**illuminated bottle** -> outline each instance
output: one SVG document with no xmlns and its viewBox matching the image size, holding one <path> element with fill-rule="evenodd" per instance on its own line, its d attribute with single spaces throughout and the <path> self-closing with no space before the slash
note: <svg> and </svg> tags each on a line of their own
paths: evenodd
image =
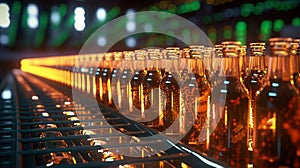
<svg viewBox="0 0 300 168">
<path fill-rule="evenodd" d="M 216 56 L 211 60 L 212 62 L 212 64 L 210 76 L 210 82 L 213 84 L 217 81 L 218 77 L 220 72 L 219 72 L 221 68 L 220 65 L 221 67 L 221 61 L 220 61 L 223 56 L 223 52 L 222 50 L 223 46 L 221 44 L 217 44 L 216 46 L 215 44 L 214 51 Z"/>
<path fill-rule="evenodd" d="M 299 161 L 297 166 L 295 165 L 297 158 L 295 145 L 300 143 L 298 136 L 299 136 L 299 122 L 294 122 L 296 113 L 298 113 L 297 106 L 299 95 L 297 90 L 291 81 L 292 73 L 290 72 L 291 68 L 290 59 L 290 51 L 291 47 L 290 43 L 292 39 L 288 38 L 270 38 L 270 54 L 268 72 L 268 79 L 256 98 L 256 109 L 254 112 L 254 165 L 257 167 L 299 167 Z M 299 154 L 297 159 L 299 160 Z"/>
<path fill-rule="evenodd" d="M 188 70 L 189 66 L 188 65 L 188 61 L 190 57 L 190 48 L 184 48 L 181 50 L 180 59 L 180 68 L 179 66 L 180 70 L 180 78 L 182 82 L 181 82 L 182 84 L 185 80 L 186 82 L 186 80 L 188 76 Z"/>
<path fill-rule="evenodd" d="M 243 78 L 244 85 L 245 85 L 249 92 L 250 96 L 250 97 L 253 101 L 255 98 L 256 93 L 262 86 L 266 77 L 265 66 L 265 43 L 250 43 L 250 47 L 249 66 L 249 72 L 245 78 Z"/>
<path fill-rule="evenodd" d="M 111 53 L 105 53 L 104 56 L 104 58 L 102 66 L 102 70 L 100 73 L 100 84 L 99 84 L 101 89 L 100 94 L 102 90 L 102 94 L 102 99 L 100 102 L 107 105 L 111 105 L 112 103 L 112 98 L 111 81 L 111 75 L 113 68 L 112 69 L 113 54 Z"/>
<path fill-rule="evenodd" d="M 207 80 L 210 81 L 210 77 L 212 72 L 212 64 L 214 53 L 213 54 L 214 50 L 212 47 L 204 47 L 202 53 L 202 57 L 203 57 L 202 59 L 205 66 L 205 75 Z"/>
<path fill-rule="evenodd" d="M 291 56 L 290 60 L 291 58 L 293 77 L 293 81 L 295 85 L 298 89 L 300 92 L 300 77 L 299 79 L 300 69 L 300 39 L 294 39 L 291 43 L 291 49 L 290 54 L 291 52 Z"/>
<path fill-rule="evenodd" d="M 162 117 L 163 115 L 162 121 L 163 126 L 161 131 L 165 130 L 167 127 L 169 131 L 165 132 L 167 133 L 174 134 L 179 133 L 182 119 L 182 115 L 180 110 L 181 100 L 180 94 L 179 73 L 179 59 L 180 55 L 179 48 L 175 47 L 168 47 L 166 50 L 164 61 L 165 67 L 165 73 L 160 85 L 160 89 L 163 91 L 162 96 L 162 108 L 163 106 L 162 113 L 163 111 Z"/>
<path fill-rule="evenodd" d="M 131 91 L 133 107 L 132 115 L 136 117 L 137 118 L 142 118 L 142 116 L 141 112 L 144 111 L 144 102 L 143 93 L 142 82 L 146 74 L 145 63 L 146 55 L 146 51 L 144 50 L 136 50 L 134 51 L 135 55 L 135 59 L 133 62 L 134 73 L 132 78 L 130 82 L 131 86 Z"/>
<path fill-rule="evenodd" d="M 92 94 L 95 98 L 96 96 L 97 88 L 96 83 L 97 79 L 96 78 L 98 70 L 99 62 L 99 54 L 91 54 L 90 58 L 90 62 L 91 66 L 89 70 L 89 74 L 90 86 L 90 94 Z"/>
<path fill-rule="evenodd" d="M 146 64 L 147 72 L 142 82 L 143 92 L 143 102 L 141 110 L 141 118 L 147 122 L 143 122 L 150 127 L 158 128 L 159 126 L 159 117 L 161 114 L 161 104 L 160 106 L 161 91 L 159 87 L 162 78 L 161 73 L 159 68 L 160 54 L 161 54 L 160 49 L 148 49 L 147 52 L 147 57 Z"/>
<path fill-rule="evenodd" d="M 95 77 L 96 93 L 95 92 L 96 99 L 98 103 L 102 102 L 103 98 L 102 85 L 102 80 L 100 76 L 101 73 L 103 68 L 103 60 L 104 54 L 98 54 L 97 56 L 98 64 L 96 70 Z"/>
<path fill-rule="evenodd" d="M 249 63 L 248 59 L 250 59 L 246 56 L 246 52 L 247 46 L 243 45 L 244 46 L 240 46 L 239 55 L 240 61 L 239 65 L 240 63 L 240 67 L 241 77 L 243 79 L 248 75 L 249 71 Z"/>
<path fill-rule="evenodd" d="M 204 51 L 203 53 L 204 47 L 202 46 L 190 46 L 190 55 L 188 59 L 188 76 L 187 80 L 183 84 L 182 89 L 182 93 L 184 101 L 185 113 L 184 117 L 186 126 L 191 128 L 187 134 L 184 141 L 191 145 L 195 145 L 197 149 L 203 151 L 203 152 L 207 150 L 207 146 L 206 139 L 208 139 L 207 134 L 208 130 L 207 123 L 207 118 L 208 98 L 210 94 L 210 86 L 208 81 L 206 77 L 204 61 L 203 62 L 204 55 L 203 57 Z"/>
<path fill-rule="evenodd" d="M 113 100 L 110 100 L 110 105 L 111 107 L 119 109 L 121 106 L 121 91 L 120 82 L 121 74 L 120 65 L 123 58 L 123 53 L 121 52 L 114 52 L 113 54 L 114 56 L 114 60 L 113 58 L 112 65 L 113 69 L 111 75 L 111 81 L 112 97 L 109 97 Z"/>
<path fill-rule="evenodd" d="M 134 52 L 132 51 L 125 51 L 123 52 L 124 58 L 122 65 L 123 65 L 121 71 L 122 71 L 121 76 L 120 82 L 121 92 L 121 99 L 120 97 L 121 104 L 120 102 L 121 106 L 119 108 L 121 113 L 126 113 L 126 115 L 129 115 L 133 110 L 132 97 L 130 81 L 133 76 L 134 68 L 133 70 Z"/>
<path fill-rule="evenodd" d="M 209 141 L 209 149 L 208 153 L 209 155 L 226 163 L 233 167 L 246 167 L 247 145 L 247 137 L 249 102 L 249 98 L 248 91 L 240 80 L 239 63 L 239 58 L 240 42 L 234 42 L 231 41 L 222 43 L 223 47 L 222 48 L 223 53 L 220 59 L 220 54 L 218 54 L 217 58 L 220 62 L 220 68 L 219 73 L 214 85 L 212 87 L 210 110 L 209 114 L 210 124 L 212 131 Z"/>
</svg>

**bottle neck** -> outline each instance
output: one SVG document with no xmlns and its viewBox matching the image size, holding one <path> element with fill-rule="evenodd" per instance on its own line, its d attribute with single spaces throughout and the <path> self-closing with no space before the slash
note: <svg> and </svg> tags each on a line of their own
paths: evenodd
<svg viewBox="0 0 300 168">
<path fill-rule="evenodd" d="M 168 72 L 179 72 L 179 59 L 173 58 L 175 59 L 166 59 L 164 60 L 165 66 L 165 71 Z"/>
<path fill-rule="evenodd" d="M 227 76 L 239 78 L 240 77 L 239 64 L 239 57 L 221 57 L 223 58 L 219 58 L 221 62 L 220 66 L 219 75 L 220 76 Z"/>
<path fill-rule="evenodd" d="M 264 70 L 265 68 L 265 60 L 264 56 L 250 56 L 249 59 L 249 69 L 252 70 Z"/>
<path fill-rule="evenodd" d="M 289 81 L 291 80 L 290 65 L 290 57 L 288 56 L 271 56 L 269 61 L 268 78 L 271 79 L 280 79 L 284 81 Z"/>
</svg>

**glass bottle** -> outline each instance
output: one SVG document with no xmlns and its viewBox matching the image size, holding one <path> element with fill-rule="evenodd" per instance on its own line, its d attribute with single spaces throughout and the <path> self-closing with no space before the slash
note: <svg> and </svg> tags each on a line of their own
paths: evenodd
<svg viewBox="0 0 300 168">
<path fill-rule="evenodd" d="M 112 104 L 112 98 L 111 81 L 111 77 L 112 69 L 113 53 L 105 53 L 104 56 L 104 58 L 102 62 L 102 70 L 100 73 L 100 84 L 99 84 L 101 89 L 100 93 L 101 93 L 102 91 L 102 95 L 101 94 L 99 95 L 103 97 L 101 103 L 108 105 Z"/>
<path fill-rule="evenodd" d="M 249 63 L 248 59 L 246 55 L 247 46 L 243 45 L 244 46 L 240 46 L 240 52 L 239 50 L 240 54 L 239 52 L 240 63 L 241 77 L 243 79 L 248 75 L 249 71 L 249 66 L 248 68 L 249 64 L 247 63 Z"/>
<path fill-rule="evenodd" d="M 210 81 L 213 85 L 217 80 L 218 78 L 220 71 L 219 73 L 221 66 L 220 68 L 221 64 L 220 58 L 221 59 L 223 55 L 223 51 L 222 50 L 223 46 L 220 44 L 216 44 L 218 45 L 215 45 L 214 49 L 215 55 L 216 55 L 212 60 L 212 64 L 210 76 Z"/>
<path fill-rule="evenodd" d="M 247 75 L 243 80 L 244 83 L 249 92 L 250 96 L 250 97 L 253 101 L 255 98 L 256 93 L 262 86 L 266 77 L 265 66 L 265 57 L 264 59 L 265 53 L 265 43 L 250 43 L 250 47 L 249 66 L 249 73 L 247 73 Z"/>
<path fill-rule="evenodd" d="M 114 54 L 112 64 L 113 69 L 111 75 L 111 82 L 112 96 L 110 102 L 112 103 L 109 105 L 116 109 L 120 109 L 121 105 L 121 93 L 120 80 L 121 74 L 120 65 L 123 58 L 123 53 L 121 52 L 115 52 L 114 51 L 113 56 Z"/>
<path fill-rule="evenodd" d="M 133 62 L 133 67 L 134 71 L 133 76 L 130 82 L 131 86 L 131 93 L 132 97 L 133 109 L 131 113 L 131 117 L 132 116 L 138 120 L 142 119 L 141 118 L 141 111 L 143 111 L 143 102 L 144 100 L 143 95 L 142 82 L 146 74 L 146 70 L 145 67 L 146 67 L 145 63 L 146 55 L 146 51 L 144 50 L 135 50 L 134 52 L 135 56 L 135 60 Z"/>
<path fill-rule="evenodd" d="M 209 115 L 210 122 L 209 126 L 212 131 L 209 141 L 209 149 L 208 153 L 209 155 L 226 163 L 233 167 L 246 167 L 247 143 L 247 138 L 249 103 L 249 98 L 248 91 L 240 80 L 239 63 L 239 59 L 240 42 L 229 41 L 225 42 L 222 42 L 222 55 L 219 59 L 220 54 L 217 56 L 220 62 L 220 68 L 219 73 L 214 85 L 212 86 L 211 101 Z"/>
<path fill-rule="evenodd" d="M 132 51 L 123 51 L 124 60 L 122 61 L 121 68 L 120 86 L 121 90 L 121 98 L 119 99 L 121 102 L 121 107 L 120 105 L 119 110 L 122 114 L 126 114 L 128 117 L 132 111 L 133 112 L 132 96 L 131 91 L 130 79 L 133 77 L 133 70 L 134 52 Z"/>
<path fill-rule="evenodd" d="M 270 54 L 267 80 L 263 87 L 259 92 L 256 98 L 256 108 L 254 112 L 254 163 L 256 167 L 295 167 L 294 163 L 297 158 L 296 155 L 296 148 L 293 143 L 297 134 L 293 133 L 293 129 L 299 130 L 299 122 L 293 122 L 294 116 L 297 112 L 297 104 L 299 97 L 298 91 L 297 90 L 291 81 L 291 77 L 290 67 L 291 69 L 290 60 L 290 46 L 291 38 L 270 38 Z M 294 142 L 299 144 L 299 141 Z"/>
<path fill-rule="evenodd" d="M 159 67 L 160 56 L 161 54 L 160 49 L 148 49 L 147 52 L 147 58 L 146 62 L 147 72 L 142 82 L 143 90 L 143 98 L 144 100 L 142 106 L 143 106 L 141 110 L 141 117 L 145 124 L 149 127 L 155 128 L 158 129 L 159 125 L 160 127 L 159 121 L 161 117 L 161 104 L 160 106 L 161 91 L 159 87 L 162 78 L 161 73 Z"/>
<path fill-rule="evenodd" d="M 197 149 L 203 152 L 207 150 L 208 145 L 206 140 L 208 139 L 207 135 L 207 110 L 209 101 L 210 90 L 210 86 L 208 81 L 206 77 L 206 69 L 204 63 L 204 56 L 205 52 L 203 52 L 205 47 L 201 46 L 190 46 L 190 55 L 188 61 L 189 68 L 188 69 L 188 78 L 184 83 L 182 88 L 182 92 L 184 101 L 185 113 L 184 117 L 185 119 L 185 123 L 188 127 L 192 126 L 185 138 L 188 138 L 186 143 L 190 145 L 195 145 Z"/>
<path fill-rule="evenodd" d="M 214 53 L 213 53 L 214 51 L 212 47 L 204 47 L 203 50 L 202 54 L 203 56 L 203 61 L 205 69 L 205 76 L 208 81 L 210 81 L 210 77 L 212 72 L 212 64 Z"/>
<path fill-rule="evenodd" d="M 188 64 L 188 60 L 190 57 L 190 48 L 184 48 L 180 51 L 182 52 L 180 55 L 180 77 L 182 82 L 181 83 L 185 82 L 188 76 L 188 68 L 189 70 Z"/>
<path fill-rule="evenodd" d="M 103 61 L 104 55 L 105 54 L 99 53 L 101 54 L 97 54 L 98 65 L 97 66 L 95 76 L 96 94 L 95 92 L 96 99 L 98 103 L 101 103 L 103 99 L 102 82 L 102 80 L 100 76 L 100 75 L 102 72 L 103 68 L 103 64 L 104 60 Z"/>
<path fill-rule="evenodd" d="M 162 108 L 163 115 L 162 113 L 163 118 L 162 119 L 163 125 L 160 131 L 164 131 L 168 134 L 175 134 L 179 133 L 181 126 L 180 128 L 180 123 L 182 119 L 182 115 L 180 109 L 181 102 L 180 98 L 179 69 L 179 62 L 180 52 L 179 48 L 175 47 L 167 47 L 166 50 L 165 56 L 164 60 L 163 60 L 166 66 L 165 69 L 165 73 L 163 77 L 160 86 L 161 91 L 162 89 L 162 104 L 163 110 Z"/>
<path fill-rule="evenodd" d="M 292 70 L 293 74 L 293 79 L 294 85 L 298 88 L 296 89 L 300 90 L 300 80 L 299 76 L 300 70 L 300 64 L 299 60 L 300 62 L 299 56 L 300 58 L 300 39 L 294 39 L 291 43 L 291 53 L 290 51 L 291 55 L 291 62 L 292 66 L 290 66 L 294 69 Z"/>
</svg>

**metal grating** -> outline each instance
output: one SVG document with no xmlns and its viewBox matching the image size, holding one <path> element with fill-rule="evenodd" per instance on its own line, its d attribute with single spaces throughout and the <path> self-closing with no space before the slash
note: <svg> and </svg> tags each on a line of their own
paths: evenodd
<svg viewBox="0 0 300 168">
<path fill-rule="evenodd" d="M 196 152 L 181 144 L 173 144 L 171 140 L 165 137 L 151 141 L 140 142 L 138 137 L 146 137 L 158 133 L 141 124 L 129 119 L 112 109 L 100 104 L 98 110 L 87 105 L 91 98 L 87 95 L 81 95 L 86 97 L 84 102 L 78 102 L 74 103 L 72 99 L 72 90 L 64 85 L 25 73 L 19 70 L 14 70 L 0 85 L 2 96 L 0 100 L 1 105 L 0 110 L 0 137 L 1 135 L 0 167 L 65 167 L 72 165 L 72 167 L 163 167 L 179 167 L 183 166 L 192 167 L 226 167 L 219 162 L 204 156 Z M 125 149 L 131 153 L 131 155 L 142 153 L 142 157 L 137 158 L 119 154 L 120 151 Z M 164 151 L 160 151 L 159 146 L 168 144 L 173 146 L 168 150 Z M 154 155 L 149 155 L 154 152 L 158 154 Z"/>
</svg>

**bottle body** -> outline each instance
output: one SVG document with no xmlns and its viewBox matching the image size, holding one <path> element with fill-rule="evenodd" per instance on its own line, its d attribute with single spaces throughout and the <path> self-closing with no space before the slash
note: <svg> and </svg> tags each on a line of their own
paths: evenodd
<svg viewBox="0 0 300 168">
<path fill-rule="evenodd" d="M 246 167 L 247 147 L 248 112 L 249 104 L 249 99 L 248 94 L 244 86 L 241 82 L 237 77 L 227 76 L 223 76 L 218 79 L 212 91 L 212 97 L 214 97 L 211 101 L 211 109 L 210 114 L 212 121 L 210 122 L 212 127 L 215 128 L 210 136 L 209 153 L 211 156 L 227 163 L 231 166 L 238 167 Z"/>
<path fill-rule="evenodd" d="M 293 167 L 293 161 L 296 155 L 296 150 L 295 146 L 291 143 L 291 136 L 288 132 L 289 128 L 295 125 L 292 120 L 293 118 L 293 114 L 297 113 L 297 106 L 298 93 L 295 87 L 291 85 L 290 81 L 285 81 L 281 79 L 270 79 L 267 85 L 263 88 L 259 94 L 256 99 L 256 105 L 255 124 L 256 132 L 254 136 L 255 142 L 255 147 L 254 154 L 256 162 L 255 163 L 256 166 L 272 167 L 287 166 Z"/>
<path fill-rule="evenodd" d="M 210 91 L 210 86 L 208 81 L 205 76 L 201 76 L 198 74 L 193 74 L 189 74 L 187 79 L 184 83 L 182 88 L 183 90 L 182 92 L 184 101 L 185 113 L 185 122 L 188 128 L 191 127 L 190 131 L 189 131 L 184 139 L 185 143 L 190 145 L 194 145 L 201 151 L 206 152 L 208 148 L 208 141 L 207 143 L 209 133 L 208 126 L 208 122 L 207 117 L 208 119 L 207 110 L 209 101 Z"/>
</svg>

